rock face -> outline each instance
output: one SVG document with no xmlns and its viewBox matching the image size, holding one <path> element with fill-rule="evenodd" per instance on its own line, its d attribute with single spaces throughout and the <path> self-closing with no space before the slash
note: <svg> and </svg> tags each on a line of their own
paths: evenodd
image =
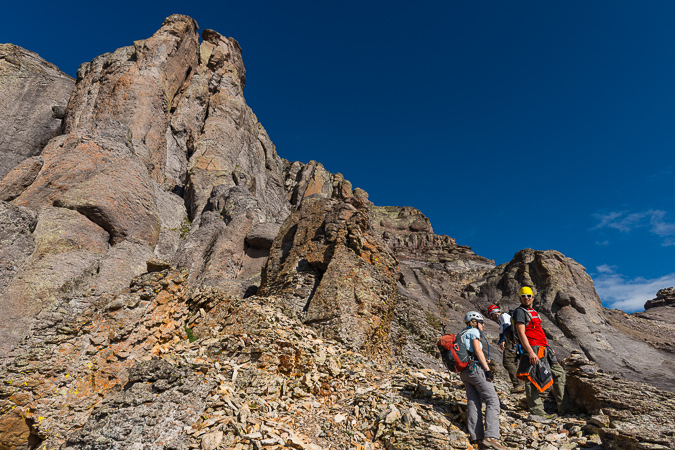
<svg viewBox="0 0 675 450">
<path fill-rule="evenodd" d="M 5 202 L 0 202 L 0 241 L 2 244 L 0 247 L 0 292 L 3 292 L 7 286 L 16 275 L 19 269 L 35 249 L 35 240 L 33 235 L 37 222 L 36 214 L 28 208 L 17 207 Z"/>
<path fill-rule="evenodd" d="M 150 177 L 157 182 L 162 183 L 167 163 L 167 132 L 173 100 L 187 81 L 189 76 L 197 64 L 198 46 L 197 24 L 194 20 L 185 16 L 174 15 L 166 19 L 161 28 L 149 39 L 134 42 L 134 46 L 121 48 L 112 54 L 105 54 L 78 69 L 77 82 L 66 111 L 65 126 L 66 133 L 89 127 L 94 124 L 114 121 L 127 133 L 130 146 L 145 166 Z"/>
<path fill-rule="evenodd" d="M 675 291 L 673 287 L 668 288 L 659 290 L 656 295 L 655 299 L 647 301 L 644 306 L 645 310 L 657 307 L 671 306 L 675 305 Z"/>
<path fill-rule="evenodd" d="M 288 308 L 319 329 L 322 336 L 340 341 L 357 350 L 374 355 L 386 348 L 393 309 L 396 305 L 396 281 L 398 277 L 398 267 L 391 252 L 372 231 L 368 215 L 367 204 L 358 198 L 351 196 L 344 200 L 305 198 L 300 208 L 289 216 L 282 226 L 273 244 L 264 272 L 260 291 L 261 295 L 283 295 L 288 298 Z"/>
<path fill-rule="evenodd" d="M 675 439 L 672 432 L 672 413 L 675 408 L 675 393 L 662 391 L 649 385 L 635 383 L 625 380 L 617 379 L 599 371 L 597 365 L 577 354 L 565 362 L 570 375 L 567 383 L 572 400 L 585 409 L 591 417 L 589 423 L 600 435 L 605 449 L 667 449 L 675 447 Z"/>
<path fill-rule="evenodd" d="M 658 291 L 655 299 L 646 302 L 644 306 L 646 311 L 642 312 L 634 313 L 633 316 L 649 320 L 651 324 L 657 324 L 658 327 L 665 327 L 669 328 L 670 334 L 675 330 L 673 326 L 675 323 L 675 292 L 673 287 L 669 287 Z M 662 334 L 660 329 L 653 332 L 650 329 L 645 335 L 654 340 L 665 341 L 669 342 L 668 348 L 671 353 L 675 352 L 675 344 L 668 337 L 668 333 Z"/>
<path fill-rule="evenodd" d="M 392 352 L 403 358 L 410 364 L 425 367 L 436 364 L 437 360 L 428 358 L 435 353 L 435 344 L 441 331 L 441 325 L 447 325 L 449 331 L 463 328 L 464 313 L 476 307 L 462 297 L 462 290 L 466 284 L 481 278 L 486 272 L 494 267 L 494 262 L 473 253 L 470 247 L 459 245 L 450 236 L 435 235 L 429 221 L 419 210 L 409 207 L 379 207 L 371 205 L 369 212 L 376 232 L 392 251 L 398 261 L 401 274 L 397 285 L 398 301 L 394 316 L 391 344 Z M 492 324 L 486 324 L 491 331 Z"/>
<path fill-rule="evenodd" d="M 224 37 L 212 30 L 205 30 L 199 53 L 199 64 L 194 70 L 190 84 L 175 98 L 170 130 L 169 146 L 179 158 L 173 158 L 173 172 L 169 175 L 183 189 L 189 216 L 194 227 L 174 258 L 177 265 L 190 269 L 191 281 L 213 285 L 226 281 L 243 295 L 253 286 L 259 284 L 260 271 L 281 223 L 291 211 L 284 185 L 284 161 L 276 154 L 275 147 L 244 100 L 245 70 L 241 56 L 241 49 L 234 39 Z"/>
<path fill-rule="evenodd" d="M 60 134 L 66 105 L 74 85 L 73 79 L 35 53 L 11 44 L 0 44 L 0 179 L 26 159 L 39 154 L 50 139 Z"/>
<path fill-rule="evenodd" d="M 444 325 L 456 333 L 467 310 L 485 311 L 490 302 L 508 309 L 517 305 L 517 292 L 522 284 L 533 286 L 550 340 L 568 360 L 574 400 L 589 415 L 534 422 L 523 409 L 523 394 L 503 395 L 511 385 L 499 365 L 493 365 L 503 407 L 504 441 L 519 448 L 566 448 L 602 446 L 606 448 L 666 448 L 674 446 L 664 417 L 673 418 L 672 394 L 659 389 L 675 390 L 672 289 L 660 291 L 643 314 L 604 310 L 584 267 L 555 251 L 524 250 L 500 267 L 448 236 L 435 235 L 427 217 L 412 207 L 379 207 L 368 201 L 368 194 L 314 160 L 306 164 L 283 160 L 244 99 L 245 70 L 238 42 L 206 29 L 200 43 L 194 19 L 174 14 L 152 36 L 81 65 L 74 84 L 35 55 L 12 46 L 0 46 L 0 101 L 13 100 L 10 117 L 0 116 L 0 150 L 9 149 L 0 189 L 0 449 L 188 448 L 253 450 L 262 448 L 471 449 L 465 427 L 466 401 L 459 376 L 442 370 L 435 345 Z M 66 93 L 54 96 L 51 89 L 60 82 L 71 84 Z M 488 320 L 485 334 L 496 342 L 498 327 Z M 489 359 L 499 362 L 502 356 L 493 346 Z M 54 116 L 43 115 L 55 103 Z M 648 395 L 660 402 L 652 409 Z"/>
</svg>

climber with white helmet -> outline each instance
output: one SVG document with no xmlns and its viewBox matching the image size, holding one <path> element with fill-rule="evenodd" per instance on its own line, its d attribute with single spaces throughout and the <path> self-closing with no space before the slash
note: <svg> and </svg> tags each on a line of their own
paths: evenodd
<svg viewBox="0 0 675 450">
<path fill-rule="evenodd" d="M 460 377 L 465 386 L 467 401 L 467 426 L 472 443 L 481 443 L 482 447 L 500 450 L 507 449 L 500 442 L 500 430 L 499 423 L 500 403 L 492 381 L 494 377 L 484 353 L 481 336 L 485 341 L 489 356 L 489 347 L 486 339 L 482 332 L 484 325 L 484 317 L 476 311 L 470 311 L 465 316 L 466 328 L 460 332 L 462 343 L 472 356 L 472 361 L 465 369 L 460 372 Z M 483 423 L 482 403 L 486 403 L 485 423 Z"/>
</svg>

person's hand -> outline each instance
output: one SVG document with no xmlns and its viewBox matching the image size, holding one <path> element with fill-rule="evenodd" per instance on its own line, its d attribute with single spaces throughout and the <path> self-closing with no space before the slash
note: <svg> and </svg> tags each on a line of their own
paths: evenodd
<svg viewBox="0 0 675 450">
<path fill-rule="evenodd" d="M 502 351 L 506 350 L 505 349 L 505 343 L 504 341 L 500 343 L 499 346 Z"/>
<path fill-rule="evenodd" d="M 494 379 L 494 374 L 491 372 L 493 371 L 487 370 L 489 371 L 485 371 L 485 376 L 487 381 L 492 382 Z"/>
<path fill-rule="evenodd" d="M 539 359 L 536 354 L 532 351 L 529 354 L 529 360 L 532 365 L 538 365 L 539 361 Z"/>
</svg>

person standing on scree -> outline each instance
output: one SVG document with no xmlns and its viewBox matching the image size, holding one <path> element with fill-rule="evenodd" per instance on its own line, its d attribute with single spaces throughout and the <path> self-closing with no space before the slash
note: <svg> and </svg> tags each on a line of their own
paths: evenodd
<svg viewBox="0 0 675 450">
<path fill-rule="evenodd" d="M 518 374 L 527 374 L 531 366 L 539 365 L 540 358 L 546 358 L 550 365 L 553 382 L 553 391 L 559 414 L 563 414 L 575 412 L 571 406 L 565 390 L 566 375 L 564 370 L 557 360 L 555 353 L 548 345 L 539 314 L 533 308 L 534 296 L 531 288 L 526 286 L 520 289 L 519 293 L 521 305 L 513 311 L 513 319 L 516 329 L 516 334 L 522 347 L 523 351 L 518 369 Z M 531 414 L 540 416 L 547 417 L 539 390 L 530 383 L 526 382 L 525 390 L 528 408 Z"/>
<path fill-rule="evenodd" d="M 494 377 L 483 352 L 481 337 L 484 324 L 484 318 L 479 312 L 471 311 L 464 316 L 468 329 L 461 334 L 462 343 L 472 356 L 472 360 L 466 368 L 460 372 L 460 378 L 464 382 L 467 400 L 467 425 L 471 443 L 481 443 L 483 448 L 489 448 L 499 450 L 507 450 L 500 442 L 500 434 L 499 421 L 500 405 L 498 396 L 492 383 Z M 483 424 L 482 403 L 486 403 L 485 425 Z"/>
<path fill-rule="evenodd" d="M 515 340 L 511 324 L 511 317 L 507 312 L 502 312 L 498 306 L 494 304 L 488 307 L 488 316 L 500 326 L 500 331 L 498 344 L 503 353 L 503 360 L 502 364 L 508 373 L 513 386 L 512 392 L 522 392 L 524 389 L 524 383 L 517 378 L 517 370 L 520 357 L 520 352 L 519 347 Z"/>
</svg>

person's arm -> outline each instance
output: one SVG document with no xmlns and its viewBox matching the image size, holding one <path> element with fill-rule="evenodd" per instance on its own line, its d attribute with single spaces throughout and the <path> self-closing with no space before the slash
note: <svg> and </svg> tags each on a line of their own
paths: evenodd
<svg viewBox="0 0 675 450">
<path fill-rule="evenodd" d="M 499 334 L 499 337 L 498 344 L 501 350 L 504 351 L 505 349 L 505 337 L 503 332 Z"/>
<path fill-rule="evenodd" d="M 510 328 L 510 324 L 511 318 L 506 313 L 502 313 L 497 320 L 499 324 L 501 332 L 500 332 L 498 344 L 503 353 L 505 351 L 506 333 L 508 328 Z"/>
<path fill-rule="evenodd" d="M 473 339 L 472 343 L 474 352 L 475 355 L 478 360 L 483 368 L 486 372 L 490 370 L 489 366 L 481 347 L 480 340 L 478 339 Z"/>
<path fill-rule="evenodd" d="M 530 345 L 528 340 L 525 334 L 525 324 L 521 322 L 516 322 L 515 327 L 516 325 L 516 331 L 520 341 L 521 347 L 523 348 L 524 352 L 528 354 L 531 365 L 538 365 L 539 359 L 535 353 Z"/>
</svg>

